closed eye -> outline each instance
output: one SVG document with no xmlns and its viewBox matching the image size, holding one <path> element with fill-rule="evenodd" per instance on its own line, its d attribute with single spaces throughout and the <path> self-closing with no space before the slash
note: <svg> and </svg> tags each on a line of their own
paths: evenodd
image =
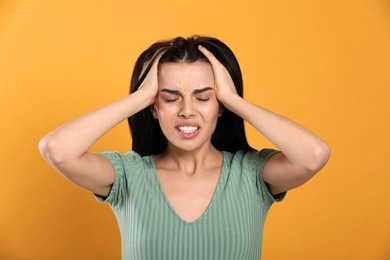
<svg viewBox="0 0 390 260">
<path fill-rule="evenodd" d="M 178 100 L 178 98 L 174 98 L 172 99 L 164 99 L 164 101 L 168 103 L 172 102 L 176 102 L 174 101 Z"/>
<path fill-rule="evenodd" d="M 210 99 L 208 98 L 197 98 L 199 101 L 204 102 L 208 101 Z"/>
</svg>

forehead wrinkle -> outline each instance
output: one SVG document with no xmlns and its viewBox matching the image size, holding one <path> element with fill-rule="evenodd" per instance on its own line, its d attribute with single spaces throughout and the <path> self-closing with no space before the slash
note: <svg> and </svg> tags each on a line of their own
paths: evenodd
<svg viewBox="0 0 390 260">
<path fill-rule="evenodd" d="M 214 88 L 214 75 L 211 67 L 208 63 L 200 62 L 190 63 L 192 64 L 184 63 L 164 63 L 159 71 L 160 83 L 160 89 L 168 89 L 180 92 L 182 94 L 191 92 L 192 93 L 198 93 L 209 90 Z M 207 67 L 203 66 L 207 64 Z"/>
</svg>

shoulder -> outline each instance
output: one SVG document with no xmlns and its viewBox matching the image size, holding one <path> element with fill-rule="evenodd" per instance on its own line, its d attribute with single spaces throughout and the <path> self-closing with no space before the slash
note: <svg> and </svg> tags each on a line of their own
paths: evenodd
<svg viewBox="0 0 390 260">
<path fill-rule="evenodd" d="M 103 156 L 113 165 L 114 169 L 122 168 L 126 171 L 130 169 L 133 170 L 137 168 L 153 167 L 150 156 L 143 156 L 139 155 L 136 151 L 131 150 L 129 152 L 123 153 L 116 151 L 110 151 L 98 153 Z"/>
<path fill-rule="evenodd" d="M 230 164 L 231 166 L 235 166 L 235 167 L 239 166 L 247 168 L 249 167 L 252 168 L 264 167 L 264 165 L 268 159 L 274 155 L 279 152 L 279 151 L 272 149 L 266 148 L 259 151 L 255 150 L 243 151 L 245 150 L 239 150 L 233 153 L 224 151 L 225 157 Z"/>
<path fill-rule="evenodd" d="M 274 155 L 280 153 L 280 151 L 267 148 L 257 151 L 256 150 L 246 151 L 240 150 L 234 153 L 226 152 L 226 158 L 228 158 L 228 162 L 226 167 L 229 167 L 229 171 L 231 176 L 250 178 L 256 186 L 257 191 L 260 196 L 261 200 L 266 202 L 265 206 L 269 207 L 273 202 L 283 200 L 285 193 L 279 194 L 276 198 L 271 194 L 265 181 L 263 175 L 264 168 L 268 160 Z"/>
</svg>

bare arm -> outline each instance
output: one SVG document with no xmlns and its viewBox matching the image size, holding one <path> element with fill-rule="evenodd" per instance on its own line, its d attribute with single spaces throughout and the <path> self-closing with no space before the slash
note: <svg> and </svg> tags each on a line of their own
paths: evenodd
<svg viewBox="0 0 390 260">
<path fill-rule="evenodd" d="M 114 170 L 108 160 L 98 154 L 88 152 L 88 150 L 96 141 L 117 124 L 145 108 L 153 103 L 158 89 L 157 74 L 157 69 L 158 59 L 157 59 L 143 83 L 142 88 L 127 97 L 81 116 L 63 125 L 46 135 L 39 143 L 39 149 L 46 161 L 70 181 L 95 193 L 102 196 L 107 196 L 115 179 L 115 175 Z"/>
<path fill-rule="evenodd" d="M 330 150 L 328 145 L 308 130 L 286 118 L 276 114 L 261 107 L 254 105 L 238 96 L 235 89 L 233 81 L 223 65 L 216 60 L 214 56 L 204 48 L 199 48 L 211 62 L 216 80 L 216 85 L 217 97 L 224 105 L 228 109 L 235 113 L 253 126 L 262 134 L 280 149 L 282 153 L 277 154 L 268 160 L 263 171 L 263 178 L 268 184 L 272 194 L 277 194 L 299 186 L 306 182 L 318 172 L 326 163 L 330 155 Z"/>
<path fill-rule="evenodd" d="M 238 96 L 232 96 L 228 101 L 223 102 L 227 108 L 241 117 L 257 129 L 262 134 L 280 149 L 282 153 L 276 154 L 267 161 L 263 171 L 263 178 L 268 184 L 272 194 L 276 194 L 298 187 L 307 181 L 312 177 L 325 165 L 328 160 L 330 153 L 328 146 L 316 136 L 306 129 L 286 118 L 265 109 L 252 104 Z"/>
</svg>

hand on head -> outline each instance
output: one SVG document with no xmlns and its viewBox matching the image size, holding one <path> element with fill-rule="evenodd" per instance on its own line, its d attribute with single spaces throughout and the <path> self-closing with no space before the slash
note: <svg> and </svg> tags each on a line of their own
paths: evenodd
<svg viewBox="0 0 390 260">
<path fill-rule="evenodd" d="M 198 47 L 199 51 L 200 51 L 204 54 L 211 64 L 214 73 L 215 81 L 216 87 L 215 85 L 215 90 L 217 98 L 220 102 L 224 103 L 229 97 L 230 96 L 234 95 L 238 95 L 233 81 L 229 73 L 223 64 L 217 60 L 213 54 L 203 46 L 199 45 Z"/>
<path fill-rule="evenodd" d="M 202 52 L 209 61 L 212 67 L 215 79 L 215 88 L 216 96 L 219 101 L 223 103 L 232 95 L 238 95 L 233 81 L 229 73 L 223 64 L 217 60 L 213 53 L 208 50 L 199 44 L 198 48 L 200 52 Z M 153 104 L 156 96 L 158 92 L 158 66 L 160 58 L 164 55 L 165 51 L 162 51 L 154 60 L 154 62 L 152 57 L 153 64 L 150 69 L 138 90 L 141 90 L 148 95 L 152 96 Z M 148 62 L 144 64 L 143 71 L 147 69 L 150 63 Z"/>
<path fill-rule="evenodd" d="M 166 51 L 163 51 L 153 60 L 153 58 L 148 62 L 144 64 L 142 73 L 140 74 L 142 75 L 144 71 L 148 68 L 149 64 L 149 62 L 153 61 L 152 65 L 150 69 L 142 83 L 138 89 L 143 91 L 152 97 L 153 97 L 152 100 L 151 104 L 155 103 L 155 98 L 157 94 L 158 90 L 158 67 L 159 61 L 162 56 L 165 52 Z"/>
</svg>

